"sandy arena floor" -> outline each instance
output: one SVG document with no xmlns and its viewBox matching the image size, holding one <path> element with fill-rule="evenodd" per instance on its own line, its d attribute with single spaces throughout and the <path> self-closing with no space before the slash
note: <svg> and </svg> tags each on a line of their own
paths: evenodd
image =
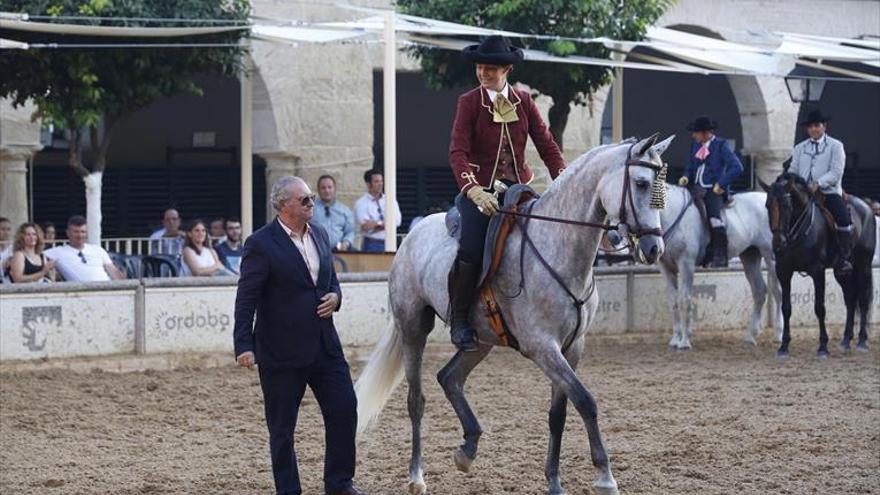
<svg viewBox="0 0 880 495">
<path fill-rule="evenodd" d="M 599 400 L 600 420 L 622 494 L 880 494 L 880 358 L 877 341 L 869 354 L 834 351 L 827 362 L 815 359 L 815 332 L 795 336 L 792 358 L 782 362 L 774 357 L 775 346 L 765 338 L 757 348 L 746 347 L 734 334 L 697 337 L 695 352 L 669 353 L 660 335 L 592 339 L 579 374 Z M 7 494 L 261 494 L 273 492 L 257 373 L 227 367 L 119 374 L 100 372 L 39 371 L 0 374 L 0 492 Z M 460 427 L 433 376 L 451 354 L 448 347 L 435 347 L 426 361 L 428 405 L 424 424 L 426 477 L 430 494 L 543 494 L 543 463 L 547 440 L 546 410 L 549 400 L 549 384 L 534 365 L 507 349 L 497 350 L 473 373 L 468 392 L 485 431 L 477 460 L 470 474 L 458 473 L 450 457 L 460 438 Z M 395 394 L 375 430 L 360 442 L 358 483 L 372 494 L 405 493 L 410 431 L 403 386 Z M 320 494 L 323 447 L 322 424 L 314 398 L 307 395 L 296 436 L 305 493 Z M 592 469 L 589 464 L 585 429 L 570 406 L 563 455 L 563 482 L 570 495 L 591 493 Z M 364 363 L 352 362 L 355 374 Z"/>
</svg>

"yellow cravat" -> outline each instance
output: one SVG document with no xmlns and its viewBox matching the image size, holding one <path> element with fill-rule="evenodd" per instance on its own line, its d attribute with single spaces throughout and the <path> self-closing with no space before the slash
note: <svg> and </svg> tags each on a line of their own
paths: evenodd
<svg viewBox="0 0 880 495">
<path fill-rule="evenodd" d="M 509 123 L 518 121 L 518 117 L 515 106 L 501 93 L 499 91 L 496 96 L 493 107 L 493 122 L 498 123 Z"/>
</svg>

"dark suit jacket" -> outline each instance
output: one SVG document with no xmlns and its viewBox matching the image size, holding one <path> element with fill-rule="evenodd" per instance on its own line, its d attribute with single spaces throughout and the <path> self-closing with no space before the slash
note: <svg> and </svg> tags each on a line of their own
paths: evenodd
<svg viewBox="0 0 880 495">
<path fill-rule="evenodd" d="M 236 356 L 248 351 L 253 351 L 259 366 L 269 368 L 297 368 L 313 364 L 321 345 L 332 355 L 342 355 L 342 348 L 332 318 L 321 319 L 316 313 L 321 297 L 330 292 L 336 292 L 341 301 L 341 291 L 335 271 L 328 235 L 322 227 L 311 223 L 311 236 L 317 246 L 320 257 L 320 266 L 317 283 L 313 283 L 304 259 L 277 219 L 253 233 L 245 242 L 235 305 L 234 343 Z"/>
<path fill-rule="evenodd" d="M 484 88 L 480 87 L 459 96 L 451 137 L 449 152 L 449 162 L 462 193 L 476 185 L 474 181 L 485 188 L 492 187 L 489 183 L 493 173 L 502 131 L 502 124 L 493 122 L 492 110 L 493 104 Z M 527 91 L 518 91 L 510 85 L 509 100 L 515 106 L 519 121 L 509 124 L 510 138 L 521 184 L 530 182 L 533 175 L 525 160 L 526 140 L 530 137 L 554 180 L 566 167 L 563 157 L 548 128 L 545 124 L 535 103 Z"/>
<path fill-rule="evenodd" d="M 743 173 L 744 167 L 731 148 L 730 144 L 724 139 L 716 136 L 709 146 L 709 153 L 704 171 L 703 180 L 710 187 L 716 183 L 726 190 L 729 189 L 730 183 Z M 702 145 L 697 142 L 692 142 L 686 173 L 690 183 L 695 185 L 695 177 L 698 169 L 703 163 L 694 156 Z"/>
</svg>

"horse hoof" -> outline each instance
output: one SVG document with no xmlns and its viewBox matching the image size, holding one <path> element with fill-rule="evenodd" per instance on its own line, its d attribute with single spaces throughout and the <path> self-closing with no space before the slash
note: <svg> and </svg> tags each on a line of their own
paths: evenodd
<svg viewBox="0 0 880 495">
<path fill-rule="evenodd" d="M 746 336 L 748 337 L 744 337 L 743 341 L 747 344 L 752 345 L 750 346 L 754 347 L 758 344 L 755 338 L 751 336 Z"/>
<path fill-rule="evenodd" d="M 850 352 L 851 350 L 851 346 L 849 341 L 845 341 L 840 343 L 840 349 L 845 352 Z"/>
<path fill-rule="evenodd" d="M 616 482 L 609 484 L 601 483 L 597 481 L 593 485 L 594 492 L 599 495 L 619 495 L 619 491 Z"/>
<path fill-rule="evenodd" d="M 856 347 L 857 350 L 861 352 L 868 352 L 869 348 L 867 342 L 859 342 Z"/>
<path fill-rule="evenodd" d="M 829 358 L 830 354 L 827 350 L 821 350 L 817 351 L 817 358 L 821 360 L 825 360 Z"/>
<path fill-rule="evenodd" d="M 411 495 L 422 495 L 426 494 L 427 490 L 425 482 L 421 480 L 417 480 L 413 481 L 410 481 L 408 485 L 408 493 Z"/>
<path fill-rule="evenodd" d="M 459 447 L 456 450 L 454 454 L 454 462 L 458 470 L 465 473 L 468 473 L 472 464 L 475 459 L 471 458 Z"/>
<path fill-rule="evenodd" d="M 787 359 L 790 355 L 788 351 L 779 350 L 778 352 L 777 350 L 777 358 L 782 359 Z"/>
</svg>

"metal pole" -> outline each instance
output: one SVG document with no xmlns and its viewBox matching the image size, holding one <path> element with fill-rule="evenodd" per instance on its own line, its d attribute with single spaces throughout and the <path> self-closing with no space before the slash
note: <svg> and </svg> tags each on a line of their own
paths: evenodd
<svg viewBox="0 0 880 495">
<path fill-rule="evenodd" d="M 618 67 L 614 69 L 613 87 L 612 116 L 612 143 L 618 143 L 623 141 L 623 67 Z M 615 51 L 613 55 L 615 60 L 623 61 L 624 59 L 622 48 L 618 46 L 618 51 Z"/>
<path fill-rule="evenodd" d="M 395 11 L 386 11 L 385 16 L 384 35 L 385 49 L 383 71 L 383 89 L 384 159 L 385 209 L 384 217 L 385 227 L 385 252 L 395 252 L 397 248 L 396 201 L 396 59 Z"/>
<path fill-rule="evenodd" d="M 253 231 L 253 181 L 252 158 L 252 114 L 253 102 L 252 79 L 251 74 L 253 66 L 248 46 L 246 46 L 242 61 L 243 65 L 240 77 L 241 94 L 240 98 L 241 112 L 240 162 L 241 212 L 242 235 L 247 238 Z"/>
</svg>

